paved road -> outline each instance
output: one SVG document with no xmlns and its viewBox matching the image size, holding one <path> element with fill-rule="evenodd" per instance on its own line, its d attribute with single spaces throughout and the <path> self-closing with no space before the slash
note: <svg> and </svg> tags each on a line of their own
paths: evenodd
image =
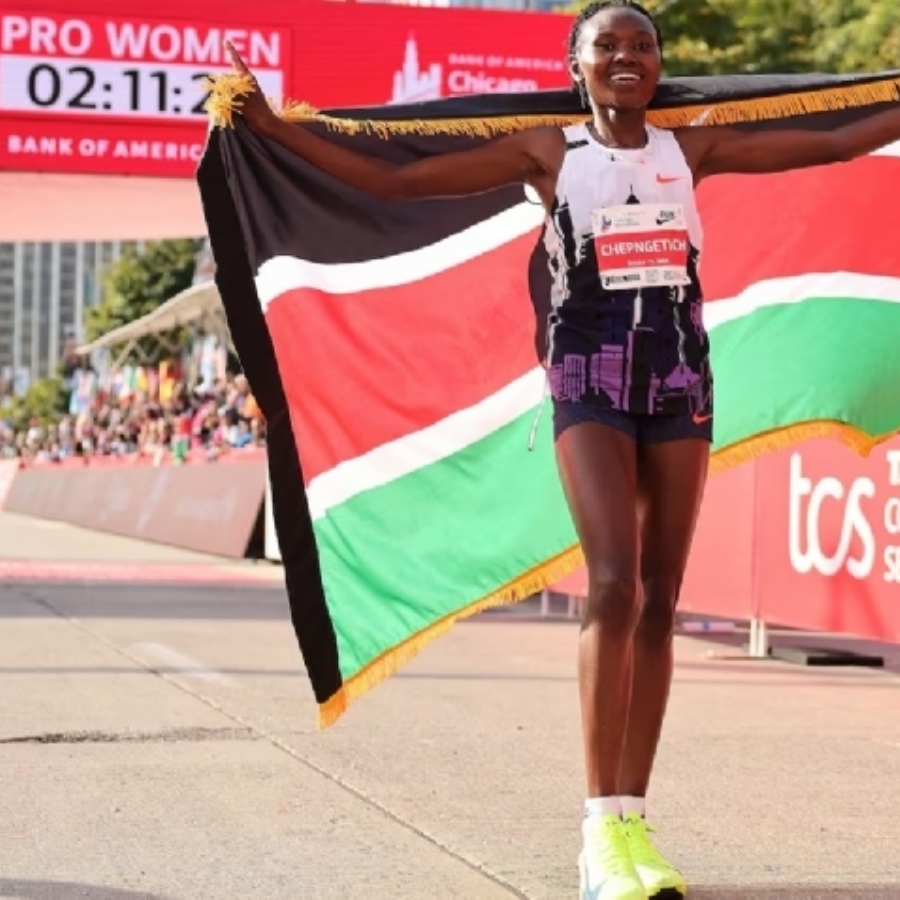
<svg viewBox="0 0 900 900">
<path fill-rule="evenodd" d="M 108 900 L 430 900 L 434 898 L 567 900 L 575 897 L 581 787 L 573 657 L 577 629 L 569 622 L 528 622 L 514 615 L 492 614 L 455 629 L 399 675 L 365 698 L 331 731 L 315 732 L 315 709 L 288 625 L 283 590 L 273 583 L 227 587 L 5 581 L 0 594 L 0 897 Z M 678 673 L 652 804 L 666 850 L 681 862 L 699 899 L 900 898 L 900 677 L 887 671 L 817 670 L 710 656 L 710 643 L 680 637 Z M 61 556 L 102 559 L 107 538 L 0 516 L 0 537 L 15 532 L 19 548 L 53 533 Z M 116 544 L 116 559 L 166 561 L 165 551 Z"/>
</svg>

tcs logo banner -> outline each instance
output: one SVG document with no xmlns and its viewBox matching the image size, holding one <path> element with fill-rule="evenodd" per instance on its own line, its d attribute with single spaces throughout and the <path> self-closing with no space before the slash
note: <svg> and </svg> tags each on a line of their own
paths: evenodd
<svg viewBox="0 0 900 900">
<path fill-rule="evenodd" d="M 792 453 L 790 459 L 788 510 L 788 549 L 791 566 L 800 575 L 816 573 L 831 578 L 845 572 L 859 581 L 878 575 L 887 583 L 900 585 L 900 450 L 890 448 L 874 474 L 847 478 L 832 472 L 812 476 L 801 451 Z"/>
</svg>

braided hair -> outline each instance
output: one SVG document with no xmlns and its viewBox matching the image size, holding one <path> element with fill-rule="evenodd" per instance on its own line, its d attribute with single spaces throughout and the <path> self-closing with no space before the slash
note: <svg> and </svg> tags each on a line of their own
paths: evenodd
<svg viewBox="0 0 900 900">
<path fill-rule="evenodd" d="M 663 38 L 659 27 L 651 13 L 636 0 L 595 0 L 583 8 L 574 22 L 570 31 L 567 46 L 567 62 L 572 69 L 577 58 L 578 44 L 582 28 L 586 22 L 593 18 L 598 13 L 607 9 L 630 9 L 646 18 L 653 28 L 661 55 L 663 50 Z M 587 106 L 587 99 L 583 82 L 575 80 L 583 100 Z"/>
</svg>

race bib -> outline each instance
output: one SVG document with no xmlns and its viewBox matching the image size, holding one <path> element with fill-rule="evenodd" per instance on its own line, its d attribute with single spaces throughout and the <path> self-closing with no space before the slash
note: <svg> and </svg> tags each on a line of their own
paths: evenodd
<svg viewBox="0 0 900 900">
<path fill-rule="evenodd" d="M 595 210 L 592 214 L 593 233 L 599 272 L 603 288 L 609 290 L 630 290 L 639 288 L 690 284 L 687 268 L 690 244 L 683 208 L 680 204 L 655 204 L 651 205 L 625 205 Z"/>
</svg>

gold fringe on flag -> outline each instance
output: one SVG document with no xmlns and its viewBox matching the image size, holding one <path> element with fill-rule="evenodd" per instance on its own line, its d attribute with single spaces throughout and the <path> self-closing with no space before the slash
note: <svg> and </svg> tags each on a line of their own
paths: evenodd
<svg viewBox="0 0 900 900">
<path fill-rule="evenodd" d="M 436 622 L 382 654 L 346 681 L 338 692 L 319 706 L 318 728 L 322 730 L 332 725 L 344 714 L 351 704 L 412 660 L 430 643 L 448 631 L 458 622 L 491 608 L 517 603 L 543 590 L 576 571 L 585 564 L 580 545 L 575 545 L 536 567 L 532 568 L 494 592 Z"/>
<path fill-rule="evenodd" d="M 900 100 L 900 78 L 891 77 L 883 80 L 864 84 L 838 86 L 767 97 L 649 110 L 648 121 L 657 127 L 671 129 L 699 125 L 726 125 L 774 120 L 794 116 L 848 109 Z M 296 124 L 317 123 L 344 134 L 369 134 L 384 138 L 396 135 L 451 135 L 489 138 L 541 126 L 565 127 L 588 119 L 588 112 L 559 115 L 545 114 L 449 119 L 372 120 L 327 116 L 305 102 L 287 101 L 280 109 L 270 98 L 269 103 L 282 120 Z M 233 116 L 243 105 L 242 98 L 256 89 L 251 77 L 228 73 L 206 81 L 210 94 L 205 107 L 213 124 L 219 128 L 233 127 Z"/>
<path fill-rule="evenodd" d="M 900 434 L 900 430 L 892 430 L 882 435 L 874 436 L 850 424 L 832 420 L 810 420 L 761 433 L 715 451 L 711 456 L 709 473 L 711 477 L 763 456 L 813 439 L 828 438 L 836 440 L 861 456 L 866 457 L 879 445 Z"/>
<path fill-rule="evenodd" d="M 445 617 L 382 654 L 345 682 L 337 693 L 319 706 L 318 729 L 325 729 L 332 725 L 346 712 L 350 705 L 413 659 L 430 643 L 448 631 L 458 622 L 492 608 L 516 603 L 547 588 L 584 566 L 584 557 L 579 545 L 574 545 L 553 558 L 529 570 L 496 591 Z M 868 456 L 875 447 L 899 434 L 898 430 L 874 437 L 849 424 L 831 420 L 815 420 L 768 431 L 712 453 L 710 464 L 710 477 L 767 454 L 816 438 L 834 438 L 862 456 Z"/>
<path fill-rule="evenodd" d="M 796 116 L 844 110 L 900 100 L 900 78 L 889 78 L 882 81 L 856 85 L 848 85 L 761 98 L 721 102 L 713 104 L 648 111 L 648 121 L 658 127 L 671 129 L 695 125 L 714 126 L 769 121 Z"/>
<path fill-rule="evenodd" d="M 204 86 L 208 93 L 204 108 L 212 124 L 219 128 L 233 128 L 233 113 L 240 113 L 243 103 L 242 97 L 247 96 L 255 91 L 255 85 L 253 80 L 250 76 L 233 73 L 226 73 L 215 77 L 204 79 Z"/>
</svg>

